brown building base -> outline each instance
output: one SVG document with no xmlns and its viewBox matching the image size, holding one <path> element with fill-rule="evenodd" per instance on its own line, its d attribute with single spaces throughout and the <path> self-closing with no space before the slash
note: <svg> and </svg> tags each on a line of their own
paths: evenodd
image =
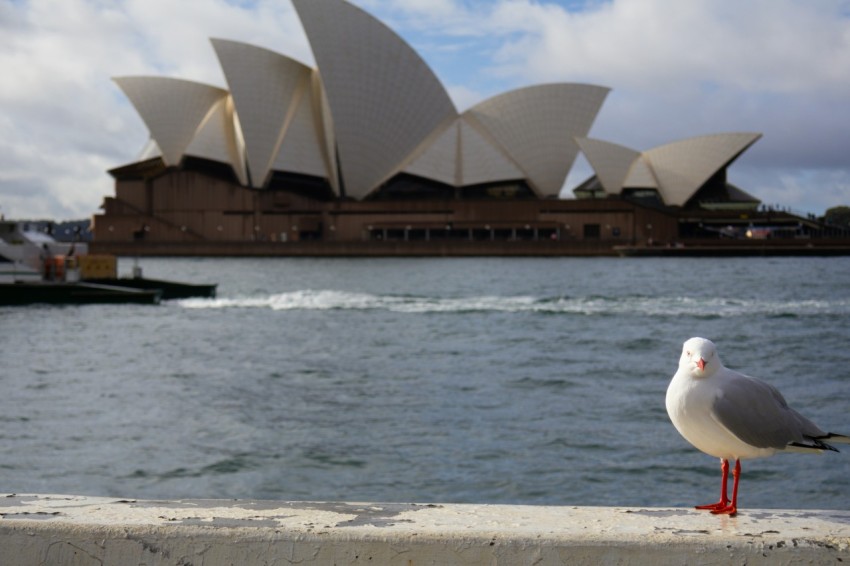
<svg viewBox="0 0 850 566">
<path fill-rule="evenodd" d="M 794 255 L 850 253 L 850 238 L 828 243 L 815 220 L 782 212 L 732 208 L 725 210 L 684 209 L 623 198 L 543 199 L 485 190 L 476 198 L 437 196 L 382 196 L 360 201 L 295 190 L 246 188 L 227 178 L 202 170 L 154 167 L 150 172 L 141 162 L 112 172 L 116 179 L 116 196 L 104 199 L 103 213 L 94 217 L 92 252 L 131 256 L 293 256 L 358 257 L 397 256 L 605 256 L 628 255 L 698 255 L 702 245 L 706 255 L 761 255 L 782 253 L 781 247 Z M 757 225 L 760 239 L 751 241 L 743 235 Z"/>
<path fill-rule="evenodd" d="M 356 242 L 223 242 L 173 243 L 167 242 L 151 243 L 107 243 L 95 242 L 90 245 L 91 252 L 127 256 L 198 256 L 241 257 L 245 256 L 264 257 L 470 257 L 478 256 L 531 257 L 580 256 L 618 256 L 617 250 L 609 243 L 549 242 L 384 242 L 377 241 Z"/>
</svg>

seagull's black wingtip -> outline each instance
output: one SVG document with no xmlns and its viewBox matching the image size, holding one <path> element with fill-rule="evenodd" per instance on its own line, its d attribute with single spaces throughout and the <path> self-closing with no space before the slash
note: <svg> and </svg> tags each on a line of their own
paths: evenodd
<svg viewBox="0 0 850 566">
<path fill-rule="evenodd" d="M 830 451 L 839 452 L 836 448 L 826 443 L 814 439 L 810 439 L 810 443 L 791 442 L 786 447 L 796 449 L 797 452 L 815 452 L 819 453 L 825 451 Z"/>
<path fill-rule="evenodd" d="M 839 452 L 839 450 L 830 444 L 823 441 L 828 439 L 835 440 L 837 435 L 829 434 L 817 437 L 805 437 L 804 442 L 793 442 L 788 444 L 788 447 L 797 449 L 802 452 L 809 451 L 819 452 L 828 451 Z M 839 438 L 838 442 L 843 442 Z"/>
</svg>

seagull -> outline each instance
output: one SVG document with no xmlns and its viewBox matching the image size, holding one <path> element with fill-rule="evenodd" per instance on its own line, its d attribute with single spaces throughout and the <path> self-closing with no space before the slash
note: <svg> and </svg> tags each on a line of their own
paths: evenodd
<svg viewBox="0 0 850 566">
<path fill-rule="evenodd" d="M 684 438 L 700 451 L 720 459 L 721 465 L 721 499 L 716 503 L 695 507 L 707 510 L 714 514 L 736 516 L 738 487 L 741 470 L 740 460 L 772 456 L 780 452 L 818 453 L 838 450 L 826 442 L 850 443 L 850 437 L 826 432 L 789 406 L 777 388 L 760 379 L 745 375 L 725 367 L 719 358 L 715 344 L 708 339 L 694 337 L 684 343 L 678 369 L 671 381 L 666 394 L 666 408 L 673 425 Z M 731 501 L 727 496 L 727 483 L 731 459 L 735 461 L 733 473 L 734 481 Z"/>
</svg>

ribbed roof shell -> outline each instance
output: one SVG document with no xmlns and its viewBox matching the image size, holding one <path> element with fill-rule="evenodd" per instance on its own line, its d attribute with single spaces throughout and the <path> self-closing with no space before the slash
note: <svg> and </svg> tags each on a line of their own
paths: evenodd
<svg viewBox="0 0 850 566">
<path fill-rule="evenodd" d="M 403 171 L 442 182 L 457 187 L 489 183 L 505 180 L 523 179 L 525 175 L 516 164 L 492 139 L 488 139 L 487 134 L 480 131 L 481 126 L 476 127 L 469 123 L 469 115 L 465 114 L 456 119 L 452 124 L 441 132 Z"/>
<path fill-rule="evenodd" d="M 237 177 L 242 184 L 247 184 L 247 176 L 245 166 L 243 144 L 237 132 L 232 98 L 228 95 L 216 102 L 197 132 L 185 153 L 191 155 L 215 161 L 231 164 Z"/>
<path fill-rule="evenodd" d="M 672 205 L 682 205 L 715 173 L 729 164 L 751 145 L 762 136 L 758 133 L 727 133 L 695 137 L 660 146 L 643 153 L 644 157 L 651 167 L 661 189 L 665 203 Z"/>
<path fill-rule="evenodd" d="M 421 154 L 414 158 L 410 164 L 405 168 L 404 172 L 435 180 L 456 187 L 461 185 L 462 174 L 459 168 L 462 161 L 461 154 L 461 121 L 458 119 L 436 135 Z"/>
<path fill-rule="evenodd" d="M 314 87 L 319 85 L 311 80 L 309 86 L 305 85 L 285 126 L 285 133 L 271 169 L 329 178 L 334 189 L 338 194 L 338 187 L 333 148 L 333 137 L 330 129 L 323 128 L 321 92 Z"/>
<path fill-rule="evenodd" d="M 413 49 L 388 27 L 359 8 L 343 0 L 293 0 L 313 50 L 332 114 L 340 167 L 347 196 L 362 198 L 400 170 L 406 160 L 430 134 L 450 123 L 456 117 L 456 109 L 444 88 L 432 71 Z"/>
<path fill-rule="evenodd" d="M 625 188 L 657 188 L 666 204 L 678 206 L 684 205 L 709 178 L 727 166 L 762 136 L 758 133 L 739 132 L 707 135 L 680 140 L 654 148 L 642 153 L 613 143 L 584 138 L 577 140 L 606 192 L 612 194 L 618 194 Z"/>
<path fill-rule="evenodd" d="M 441 133 L 405 168 L 406 172 L 441 181 L 458 187 L 506 180 L 527 179 L 532 188 L 542 195 L 558 195 L 579 150 L 575 138 L 587 134 L 610 89 L 591 85 L 565 83 L 533 86 L 511 91 L 486 100 L 466 111 Z"/>
<path fill-rule="evenodd" d="M 176 78 L 141 76 L 118 77 L 114 80 L 133 104 L 162 153 L 162 158 L 166 165 L 178 165 L 203 123 L 215 106 L 228 96 L 228 91 L 208 85 Z"/>
<path fill-rule="evenodd" d="M 492 138 L 521 168 L 533 189 L 541 195 L 550 196 L 558 195 L 579 151 L 575 138 L 586 136 L 610 89 L 593 85 L 560 83 L 531 86 L 504 93 L 483 101 L 466 112 L 470 121 L 481 125 Z"/>
<path fill-rule="evenodd" d="M 464 113 L 459 122 L 462 143 L 461 152 L 459 156 L 460 166 L 460 174 L 459 185 L 473 185 L 493 182 L 503 180 L 513 180 L 522 179 L 526 176 L 517 163 L 493 139 L 487 131 L 483 131 L 480 126 L 473 121 L 470 114 Z"/>
<path fill-rule="evenodd" d="M 629 169 L 628 174 L 623 184 L 624 187 L 633 188 L 651 188 L 660 189 L 659 183 L 646 159 L 641 155 L 634 161 Z"/>
<path fill-rule="evenodd" d="M 312 69 L 294 60 L 267 49 L 236 41 L 213 39 L 212 43 L 218 57 L 234 101 L 246 147 L 247 160 L 254 186 L 263 186 L 273 168 L 324 177 L 331 177 L 328 165 L 330 160 L 323 150 L 320 108 L 315 107 L 312 76 Z"/>
<path fill-rule="evenodd" d="M 580 137 L 575 140 L 595 172 L 598 179 L 606 193 L 618 195 L 621 191 L 634 163 L 639 160 L 641 154 L 637 151 L 621 145 L 601 140 Z"/>
</svg>

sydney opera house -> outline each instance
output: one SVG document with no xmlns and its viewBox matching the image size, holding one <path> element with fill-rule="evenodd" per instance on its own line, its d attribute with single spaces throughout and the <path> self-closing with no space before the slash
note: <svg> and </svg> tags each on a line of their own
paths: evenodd
<svg viewBox="0 0 850 566">
<path fill-rule="evenodd" d="M 112 169 L 116 195 L 106 197 L 94 225 L 95 249 L 120 253 L 241 255 L 526 254 L 602 254 L 616 246 L 674 245 L 690 240 L 739 236 L 763 220 L 759 200 L 726 182 L 726 169 L 761 136 L 756 133 L 723 133 L 680 140 L 642 152 L 588 136 L 610 89 L 602 86 L 568 83 L 531 86 L 500 94 L 460 113 L 433 71 L 405 41 L 374 17 L 344 0 L 292 0 L 314 54 L 316 68 L 264 48 L 231 40 L 211 39 L 227 88 L 172 78 L 133 75 L 114 79 L 146 125 L 151 137 L 135 162 Z M 573 198 L 561 198 L 565 180 L 580 151 L 596 174 L 574 189 Z M 786 222 L 799 227 L 799 220 L 774 213 L 770 225 Z"/>
</svg>

